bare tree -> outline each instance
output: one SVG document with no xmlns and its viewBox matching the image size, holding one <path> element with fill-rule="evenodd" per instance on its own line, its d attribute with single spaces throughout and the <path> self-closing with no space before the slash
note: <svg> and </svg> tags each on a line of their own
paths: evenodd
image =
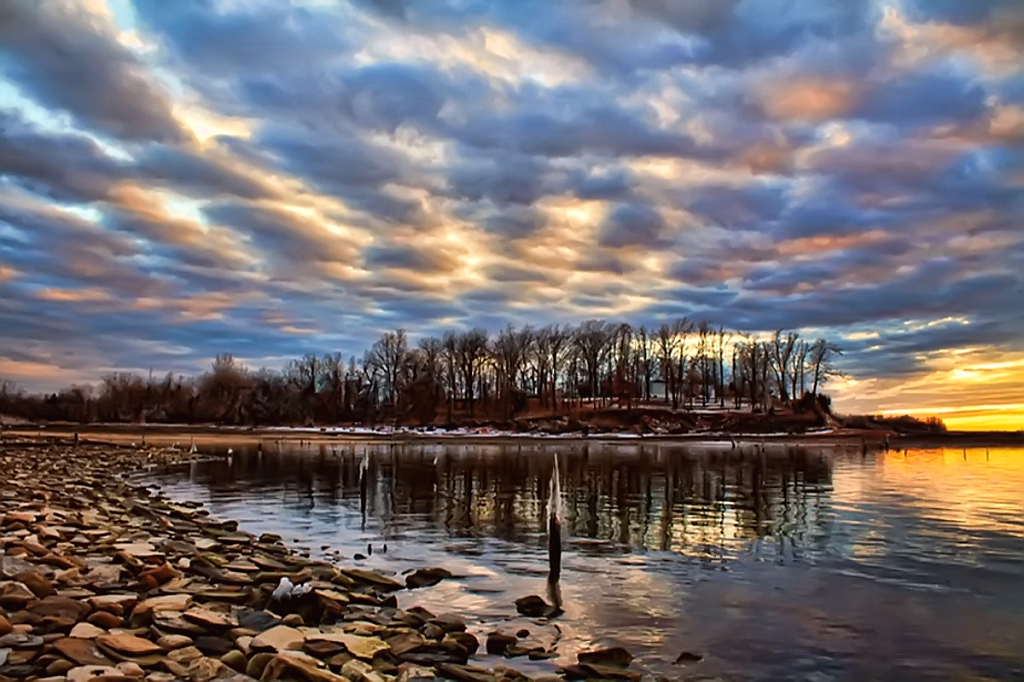
<svg viewBox="0 0 1024 682">
<path fill-rule="evenodd" d="M 809 362 L 812 369 L 813 379 L 811 393 L 817 397 L 819 386 L 827 382 L 829 378 L 839 375 L 832 363 L 833 358 L 842 354 L 840 347 L 834 343 L 830 342 L 823 338 L 819 338 L 812 345 L 809 352 Z"/>
<path fill-rule="evenodd" d="M 457 344 L 458 350 L 458 362 L 471 418 L 475 417 L 475 395 L 480 374 L 488 354 L 488 335 L 486 331 L 480 328 L 476 328 L 459 335 Z"/>
</svg>

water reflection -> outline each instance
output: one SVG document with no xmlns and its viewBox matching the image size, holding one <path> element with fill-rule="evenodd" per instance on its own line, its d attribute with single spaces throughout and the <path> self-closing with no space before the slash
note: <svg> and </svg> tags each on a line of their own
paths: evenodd
<svg viewBox="0 0 1024 682">
<path fill-rule="evenodd" d="M 681 649 L 702 651 L 706 658 L 691 672 L 735 679 L 946 679 L 977 676 L 1013 680 L 1024 667 L 1024 455 L 1020 450 L 863 453 L 859 444 L 846 448 L 638 445 L 466 445 L 268 442 L 263 448 L 234 446 L 233 461 L 203 464 L 159 480 L 169 494 L 208 502 L 217 516 L 238 518 L 250 530 L 280 532 L 329 557 L 350 558 L 370 546 L 390 548 L 364 559 L 369 566 L 398 571 L 426 564 L 444 565 L 466 577 L 402 598 L 438 611 L 459 610 L 480 620 L 485 631 L 515 614 L 510 602 L 528 593 L 543 594 L 548 573 L 549 503 L 555 454 L 559 460 L 564 546 L 561 579 L 565 613 L 559 622 L 565 655 L 596 642 L 624 644 L 639 655 L 638 664 L 676 679 L 681 671 L 672 664 Z"/>
</svg>

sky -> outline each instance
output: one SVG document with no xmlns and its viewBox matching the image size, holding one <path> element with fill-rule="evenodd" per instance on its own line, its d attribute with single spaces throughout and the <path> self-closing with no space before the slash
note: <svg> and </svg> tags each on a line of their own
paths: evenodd
<svg viewBox="0 0 1024 682">
<path fill-rule="evenodd" d="M 32 390 L 52 390 L 114 371 L 203 372 L 215 354 L 228 351 L 253 367 L 277 367 L 307 352 L 359 354 L 382 332 L 402 327 L 414 337 L 449 329 L 609 319 L 647 325 L 684 316 L 751 332 L 798 328 L 808 338 L 827 336 L 842 345 L 844 379 L 830 386 L 840 410 L 942 416 L 952 428 L 1024 428 L 1024 2 L 1015 0 L 291 0 L 0 0 L 0 376 Z"/>
</svg>

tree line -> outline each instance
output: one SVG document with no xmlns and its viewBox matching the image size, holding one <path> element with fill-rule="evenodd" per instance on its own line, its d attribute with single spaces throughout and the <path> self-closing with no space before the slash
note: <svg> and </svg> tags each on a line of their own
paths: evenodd
<svg viewBox="0 0 1024 682">
<path fill-rule="evenodd" d="M 823 386 L 839 373 L 833 363 L 842 350 L 826 338 L 805 339 L 796 331 L 778 330 L 768 336 L 737 332 L 684 318 L 652 327 L 590 319 L 577 325 L 507 327 L 492 335 L 480 327 L 412 340 L 403 329 L 383 333 L 363 355 L 346 358 L 340 353 L 309 354 L 291 361 L 282 370 L 248 368 L 228 354 L 218 355 L 207 373 L 193 377 L 116 372 L 103 377 L 99 385 L 73 386 L 53 394 L 29 395 L 10 382 L 0 381 L 0 413 L 31 419 L 82 422 L 151 422 L 250 425 L 335 423 L 457 423 L 510 420 L 525 412 L 559 415 L 612 406 L 627 409 L 653 404 L 676 410 L 716 407 L 768 411 L 812 395 L 817 399 Z"/>
</svg>

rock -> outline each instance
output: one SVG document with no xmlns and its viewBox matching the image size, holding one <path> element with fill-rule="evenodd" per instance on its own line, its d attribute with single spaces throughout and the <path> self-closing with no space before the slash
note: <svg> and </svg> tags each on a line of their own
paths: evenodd
<svg viewBox="0 0 1024 682">
<path fill-rule="evenodd" d="M 703 655 L 698 653 L 684 651 L 675 659 L 674 664 L 678 665 L 683 664 L 699 662 L 703 659 Z"/>
<path fill-rule="evenodd" d="M 82 622 L 75 625 L 70 631 L 69 636 L 73 638 L 84 639 L 93 639 L 107 632 L 105 630 L 86 622 Z"/>
<path fill-rule="evenodd" d="M 196 637 L 194 641 L 194 646 L 208 656 L 220 657 L 235 649 L 233 642 L 227 639 L 221 637 L 204 635 Z"/>
<path fill-rule="evenodd" d="M 469 657 L 475 654 L 479 647 L 479 642 L 475 636 L 466 632 L 454 632 L 447 635 L 445 639 L 451 639 L 460 645 L 467 653 Z"/>
<path fill-rule="evenodd" d="M 342 665 L 342 675 L 353 682 L 385 682 L 385 678 L 371 666 L 362 661 L 356 660 L 352 660 Z"/>
<path fill-rule="evenodd" d="M 85 618 L 91 610 L 90 605 L 66 597 L 56 596 L 50 596 L 33 602 L 26 606 L 26 610 L 41 616 L 47 616 L 67 620 L 73 624 Z"/>
<path fill-rule="evenodd" d="M 429 639 L 440 640 L 445 636 L 446 632 L 441 626 L 435 623 L 428 623 L 423 626 L 421 631 L 423 635 Z"/>
<path fill-rule="evenodd" d="M 279 618 L 265 611 L 258 611 L 246 609 L 238 612 L 238 621 L 240 626 L 256 632 L 261 632 L 282 623 Z"/>
<path fill-rule="evenodd" d="M 74 637 L 69 637 L 53 641 L 54 648 L 62 655 L 81 666 L 110 666 L 114 663 L 103 653 L 92 639 L 85 639 Z"/>
<path fill-rule="evenodd" d="M 129 678 L 116 668 L 109 666 L 82 666 L 71 669 L 66 676 L 67 682 L 128 682 Z"/>
<path fill-rule="evenodd" d="M 349 653 L 359 659 L 372 660 L 376 654 L 390 649 L 389 645 L 379 638 L 375 637 L 365 637 L 346 633 L 339 631 L 329 631 L 327 632 L 312 632 L 306 635 L 306 639 L 310 641 L 325 641 L 343 645 Z"/>
<path fill-rule="evenodd" d="M 12 624 L 4 615 L 0 614 L 0 636 L 8 634 L 12 631 Z"/>
<path fill-rule="evenodd" d="M 355 582 L 373 586 L 384 591 L 393 591 L 405 589 L 405 585 L 393 579 L 373 571 L 361 569 L 342 569 L 341 573 Z"/>
<path fill-rule="evenodd" d="M 515 606 L 519 614 L 529 617 L 542 617 L 548 614 L 551 610 L 551 606 L 546 603 L 543 598 L 536 595 L 530 595 L 515 600 Z"/>
<path fill-rule="evenodd" d="M 168 582 L 177 576 L 176 571 L 167 563 L 165 562 L 158 566 L 141 572 L 138 577 L 140 583 L 147 589 L 153 589 Z"/>
<path fill-rule="evenodd" d="M 239 626 L 239 621 L 229 614 L 215 611 L 210 609 L 196 607 L 185 611 L 182 615 L 187 620 L 209 629 L 221 629 L 225 630 Z"/>
<path fill-rule="evenodd" d="M 436 624 L 443 628 L 447 633 L 466 631 L 466 623 L 464 618 L 458 614 L 446 613 L 435 617 L 429 617 L 429 622 Z"/>
<path fill-rule="evenodd" d="M 13 632 L 0 638 L 0 648 L 27 649 L 33 649 L 43 647 L 44 641 L 41 637 L 26 633 L 18 632 Z"/>
<path fill-rule="evenodd" d="M 97 637 L 96 641 L 100 646 L 126 656 L 137 657 L 163 653 L 163 649 L 157 644 L 131 634 L 120 633 L 118 634 L 107 634 Z"/>
<path fill-rule="evenodd" d="M 12 611 L 24 609 L 27 604 L 36 599 L 36 595 L 26 586 L 22 583 L 15 581 L 6 581 L 0 584 L 0 607 Z"/>
<path fill-rule="evenodd" d="M 496 682 L 496 676 L 484 669 L 471 666 L 446 663 L 441 663 L 436 666 L 438 672 L 456 682 Z"/>
<path fill-rule="evenodd" d="M 133 608 L 138 602 L 138 596 L 134 594 L 107 594 L 89 598 L 88 603 L 94 609 L 101 611 L 108 611 L 118 616 L 122 616 Z"/>
<path fill-rule="evenodd" d="M 621 647 L 611 647 L 578 653 L 577 657 L 578 663 L 594 664 L 624 668 L 629 666 L 634 657 L 625 649 Z"/>
<path fill-rule="evenodd" d="M 220 661 L 237 672 L 245 674 L 248 662 L 245 654 L 237 650 L 232 650 L 221 656 Z"/>
<path fill-rule="evenodd" d="M 268 663 L 275 658 L 275 654 L 269 653 L 259 653 L 252 656 L 247 663 L 245 670 L 245 674 L 256 679 L 260 679 Z"/>
<path fill-rule="evenodd" d="M 161 636 L 157 641 L 157 644 L 169 651 L 190 646 L 192 643 L 192 639 L 183 635 L 170 634 Z"/>
<path fill-rule="evenodd" d="M 193 682 L 209 682 L 212 680 L 221 678 L 231 673 L 229 668 L 219 660 L 205 657 L 201 657 L 189 663 L 187 671 L 189 679 Z"/>
<path fill-rule="evenodd" d="M 6 665 L 8 658 L 12 651 L 11 649 L 7 648 L 0 648 L 0 666 Z"/>
<path fill-rule="evenodd" d="M 37 598 L 42 598 L 56 594 L 56 590 L 51 581 L 46 578 L 36 570 L 26 570 L 15 575 L 14 579 L 23 583 Z"/>
<path fill-rule="evenodd" d="M 147 599 L 138 603 L 132 613 L 133 621 L 138 617 L 161 611 L 167 611 L 178 612 L 185 611 L 190 605 L 192 601 L 192 597 L 187 594 L 172 594 Z"/>
<path fill-rule="evenodd" d="M 488 635 L 486 642 L 486 649 L 488 654 L 497 655 L 504 655 L 508 648 L 518 643 L 517 637 L 497 632 L 493 632 Z"/>
<path fill-rule="evenodd" d="M 46 675 L 59 676 L 66 676 L 67 673 L 76 666 L 76 664 L 64 659 L 57 659 L 46 666 L 45 671 Z"/>
<path fill-rule="evenodd" d="M 453 578 L 453 574 L 449 571 L 443 568 L 426 568 L 424 569 L 419 569 L 410 574 L 406 578 L 406 586 L 410 589 L 416 589 L 435 585 L 445 579 Z"/>
<path fill-rule="evenodd" d="M 123 623 L 123 619 L 112 613 L 104 611 L 96 611 L 88 617 L 87 622 L 98 627 L 106 629 L 111 629 L 121 627 Z"/>
<path fill-rule="evenodd" d="M 173 674 L 165 672 L 151 672 L 146 677 L 146 682 L 175 682 L 178 678 Z"/>
<path fill-rule="evenodd" d="M 311 682 L 354 682 L 344 677 L 318 667 L 315 663 L 291 653 L 277 655 L 266 665 L 260 678 L 261 682 L 268 682 L 285 677 L 292 679 L 299 677 Z"/>
<path fill-rule="evenodd" d="M 419 681 L 436 679 L 436 675 L 432 669 L 408 663 L 404 663 L 399 666 L 399 673 L 396 682 L 419 682 Z"/>
<path fill-rule="evenodd" d="M 133 662 L 127 661 L 118 663 L 115 667 L 125 675 L 131 678 L 141 678 L 145 676 L 145 672 L 142 667 Z"/>
<path fill-rule="evenodd" d="M 254 638 L 251 646 L 254 651 L 277 651 L 296 650 L 300 648 L 305 638 L 304 634 L 299 630 L 283 625 L 278 625 L 261 633 Z"/>
<path fill-rule="evenodd" d="M 296 613 L 292 613 L 287 615 L 283 618 L 282 623 L 285 625 L 293 627 L 300 627 L 306 624 L 301 614 Z"/>
<path fill-rule="evenodd" d="M 530 633 L 531 632 L 527 629 L 523 628 L 518 631 L 517 630 L 516 637 L 521 639 L 529 637 Z"/>
<path fill-rule="evenodd" d="M 203 657 L 203 653 L 195 646 L 190 646 L 168 652 L 167 659 L 181 664 L 187 665 L 192 661 Z"/>
</svg>

